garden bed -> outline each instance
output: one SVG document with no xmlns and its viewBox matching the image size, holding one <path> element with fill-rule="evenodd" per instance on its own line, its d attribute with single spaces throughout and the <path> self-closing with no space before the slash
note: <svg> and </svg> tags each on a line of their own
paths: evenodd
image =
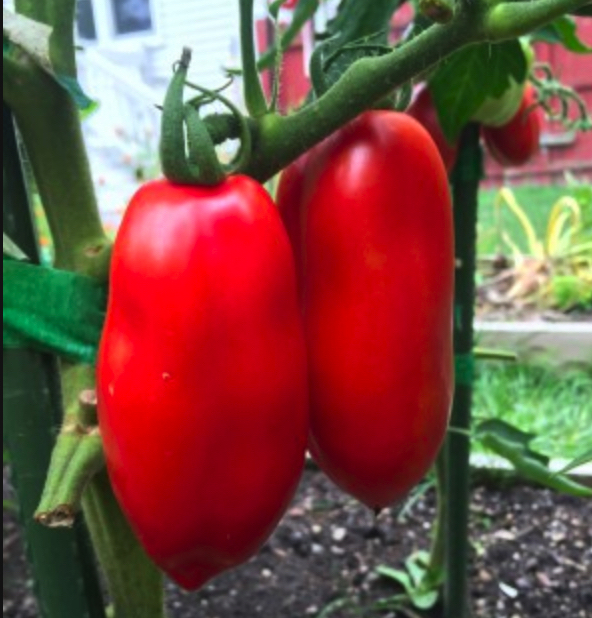
<svg viewBox="0 0 592 618">
<path fill-rule="evenodd" d="M 329 604 L 341 598 L 357 598 L 360 606 L 368 607 L 373 601 L 397 593 L 392 585 L 374 575 L 374 568 L 381 563 L 399 567 L 410 552 L 428 547 L 428 530 L 434 514 L 434 496 L 430 491 L 408 511 L 402 522 L 397 522 L 398 509 L 386 510 L 376 521 L 369 511 L 340 492 L 319 472 L 308 470 L 305 474 L 297 498 L 273 536 L 256 558 L 245 565 L 218 578 L 198 593 L 186 594 L 170 583 L 167 587 L 168 618 L 298 618 L 315 617 Z M 506 488 L 480 486 L 474 489 L 471 507 L 472 561 L 471 586 L 477 618 L 589 618 L 592 605 L 592 501 L 568 497 L 525 486 Z M 5 618 L 38 618 L 28 583 L 21 543 L 13 512 L 5 510 L 3 519 L 4 563 L 3 614 Z M 356 613 L 354 608 L 342 608 L 329 615 L 333 618 L 383 616 L 401 618 L 400 612 Z"/>
</svg>

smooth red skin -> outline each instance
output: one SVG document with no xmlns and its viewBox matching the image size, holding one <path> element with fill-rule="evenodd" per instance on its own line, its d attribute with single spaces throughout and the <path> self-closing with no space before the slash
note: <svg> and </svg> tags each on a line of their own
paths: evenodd
<svg viewBox="0 0 592 618">
<path fill-rule="evenodd" d="M 195 589 L 220 572 L 245 561 L 256 552 L 271 533 L 292 498 L 303 467 L 308 429 L 306 355 L 290 244 L 275 207 L 266 192 L 248 177 L 232 177 L 216 188 L 175 186 L 163 180 L 144 185 L 131 200 L 114 245 L 108 312 L 98 360 L 98 412 L 108 470 L 117 497 L 139 539 L 152 559 L 184 588 Z"/>
<path fill-rule="evenodd" d="M 536 101 L 536 91 L 531 84 L 527 84 L 524 91 L 522 101 L 518 111 L 508 123 L 500 127 L 482 127 L 482 134 L 486 145 L 493 158 L 503 166 L 517 166 L 525 164 L 540 150 L 540 137 L 543 121 L 543 116 L 540 107 L 528 110 Z"/>
<path fill-rule="evenodd" d="M 407 110 L 407 113 L 417 120 L 429 133 L 436 145 L 446 168 L 447 172 L 451 171 L 456 161 L 458 153 L 458 147 L 457 143 L 452 144 L 448 141 L 443 132 L 438 117 L 437 112 L 433 103 L 430 92 L 426 85 L 421 86 L 412 103 Z"/>
<path fill-rule="evenodd" d="M 437 454 L 445 434 L 450 409 L 453 386 L 452 321 L 454 263 L 452 214 L 447 175 L 437 149 L 423 126 L 406 114 L 373 110 L 359 117 L 289 167 L 280 179 L 277 202 L 299 262 L 301 294 L 308 350 L 311 403 L 311 452 L 325 472 L 344 489 L 375 510 L 402 498 L 425 474 Z"/>
</svg>

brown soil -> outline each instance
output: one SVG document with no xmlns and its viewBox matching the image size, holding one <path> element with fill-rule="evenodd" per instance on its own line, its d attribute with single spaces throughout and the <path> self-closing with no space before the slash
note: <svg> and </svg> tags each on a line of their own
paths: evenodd
<svg viewBox="0 0 592 618">
<path fill-rule="evenodd" d="M 374 567 L 384 564 L 400 568 L 406 556 L 415 550 L 427 548 L 430 523 L 434 515 L 434 496 L 430 490 L 402 515 L 400 508 L 384 511 L 376 522 L 369 511 L 340 492 L 318 471 L 305 472 L 297 498 L 273 536 L 258 555 L 247 564 L 216 579 L 199 592 L 189 594 L 167 583 L 168 618 L 313 618 L 337 599 L 349 599 L 352 603 L 329 614 L 333 618 L 372 617 L 402 618 L 405 614 L 392 610 L 376 613 L 370 610 L 374 602 L 400 592 L 393 584 L 376 575 Z M 592 501 L 567 497 L 544 490 L 521 486 L 502 489 L 479 486 L 473 490 L 471 509 L 472 563 L 470 577 L 475 617 L 482 618 L 592 618 Z M 34 618 L 38 616 L 29 585 L 15 513 L 5 508 L 3 518 L 3 559 L 4 563 L 3 616 L 11 618 Z"/>
</svg>

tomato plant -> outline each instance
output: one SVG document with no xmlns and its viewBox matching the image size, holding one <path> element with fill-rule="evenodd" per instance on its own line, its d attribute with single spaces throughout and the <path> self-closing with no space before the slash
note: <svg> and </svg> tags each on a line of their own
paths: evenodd
<svg viewBox="0 0 592 618">
<path fill-rule="evenodd" d="M 294 491 L 303 466 L 307 432 L 305 349 L 297 304 L 294 268 L 289 242 L 272 201 L 259 184 L 244 176 L 235 176 L 214 187 L 182 186 L 159 180 L 144 185 L 132 199 L 114 245 L 108 311 L 98 362 L 99 419 L 107 464 L 114 491 L 144 547 L 157 564 L 185 588 L 197 588 L 212 576 L 247 559 L 259 548 L 277 523 Z"/>
<path fill-rule="evenodd" d="M 311 415 L 311 452 L 331 479 L 372 508 L 379 509 L 402 497 L 423 476 L 434 459 L 445 434 L 452 393 L 452 314 L 453 262 L 451 209 L 447 176 L 437 148 L 424 128 L 409 115 L 390 111 L 366 112 L 289 167 L 280 180 L 277 201 L 297 256 L 309 360 Z"/>
<path fill-rule="evenodd" d="M 420 87 L 407 111 L 407 113 L 416 119 L 428 132 L 434 141 L 439 151 L 447 171 L 450 172 L 456 162 L 458 147 L 457 143 L 452 143 L 447 139 L 442 130 L 428 87 L 425 84 Z"/>
<path fill-rule="evenodd" d="M 524 164 L 538 152 L 540 145 L 540 135 L 543 121 L 542 112 L 539 107 L 533 107 L 536 103 L 536 91 L 532 85 L 528 84 L 524 89 L 519 109 L 509 122 L 499 127 L 482 127 L 482 134 L 487 148 L 496 161 L 505 166 L 515 166 Z"/>
</svg>

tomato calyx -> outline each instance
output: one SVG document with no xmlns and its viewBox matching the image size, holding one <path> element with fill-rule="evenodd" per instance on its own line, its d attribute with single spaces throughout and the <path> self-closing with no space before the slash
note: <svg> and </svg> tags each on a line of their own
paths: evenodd
<svg viewBox="0 0 592 618">
<path fill-rule="evenodd" d="M 246 166 L 251 153 L 251 134 L 246 119 L 232 102 L 221 94 L 221 90 L 211 90 L 187 81 L 187 74 L 191 59 L 191 49 L 184 48 L 180 59 L 175 65 L 173 77 L 168 87 L 164 102 L 161 126 L 160 158 L 164 175 L 170 181 L 177 184 L 188 184 L 206 186 L 213 186 L 222 183 L 227 175 L 238 172 Z M 200 115 L 200 107 L 218 100 L 229 109 L 233 117 L 238 121 L 240 146 L 235 158 L 227 165 L 223 165 L 218 159 L 214 142 L 206 125 Z M 201 93 L 186 103 L 183 96 L 186 85 Z"/>
</svg>

